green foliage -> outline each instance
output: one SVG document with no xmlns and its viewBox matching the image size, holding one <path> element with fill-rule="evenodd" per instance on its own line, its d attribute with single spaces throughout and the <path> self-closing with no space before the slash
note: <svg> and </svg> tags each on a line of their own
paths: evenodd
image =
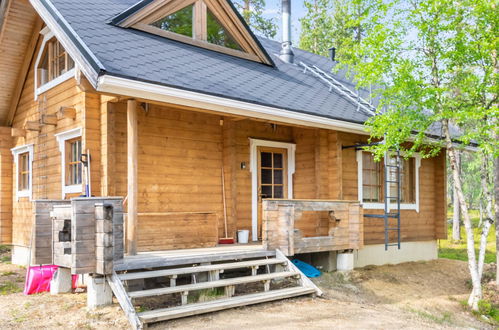
<svg viewBox="0 0 499 330">
<path fill-rule="evenodd" d="M 480 300 L 478 303 L 478 312 L 480 315 L 484 315 L 491 318 L 495 323 L 499 323 L 499 306 L 494 306 L 491 302 L 484 300 Z"/>
<path fill-rule="evenodd" d="M 455 242 L 452 241 L 452 224 L 448 224 L 448 240 L 439 240 L 439 245 L 438 254 L 439 258 L 442 258 L 455 260 L 468 261 L 468 258 L 465 241 Z M 487 239 L 487 245 L 485 257 L 485 263 L 494 263 L 496 259 L 496 251 L 495 242 L 494 225 L 490 229 Z M 479 238 L 481 233 L 481 229 L 478 225 L 479 219 L 478 212 L 474 210 L 470 211 L 470 212 L 475 240 L 475 250 L 478 255 L 479 244 L 480 246 Z M 448 218 L 452 218 L 452 213 L 448 212 Z M 464 237 L 464 231 L 461 236 Z"/>
<path fill-rule="evenodd" d="M 248 25 L 258 34 L 260 34 L 268 38 L 274 38 L 277 32 L 277 25 L 274 19 L 268 18 L 263 17 L 264 10 L 266 5 L 266 0 L 237 0 L 233 2 L 236 7 L 242 15 Z"/>
<path fill-rule="evenodd" d="M 426 133 L 441 134 L 441 125 L 450 122 L 461 128 L 461 134 L 457 139 L 466 144 L 476 141 L 482 149 L 495 155 L 499 154 L 498 141 L 493 138 L 493 133 L 499 132 L 498 124 L 493 120 L 499 113 L 496 105 L 498 88 L 497 73 L 493 71 L 497 64 L 497 57 L 494 52 L 497 44 L 498 17 L 493 2 L 485 0 L 468 0 L 457 2 L 450 0 L 417 0 L 409 2 L 398 0 L 372 2 L 367 14 L 349 17 L 347 26 L 364 25 L 369 26 L 358 43 L 347 49 L 338 66 L 348 70 L 360 86 L 377 86 L 374 92 L 382 98 L 378 108 L 379 115 L 372 118 L 368 123 L 372 139 L 384 139 L 386 143 L 373 149 L 379 155 L 394 147 L 406 148 L 409 154 L 418 150 L 424 157 L 435 156 L 442 144 L 426 139 Z M 347 0 L 350 5 L 370 2 L 363 0 Z M 414 139 L 414 144 L 408 148 L 403 142 Z"/>
<path fill-rule="evenodd" d="M 300 19 L 301 27 L 301 32 L 299 40 L 299 48 L 324 56 L 328 54 L 328 49 L 333 46 L 332 41 L 333 36 L 332 31 L 334 24 L 334 20 L 331 15 L 332 9 L 331 0 L 317 0 L 309 1 L 305 0 L 304 5 L 307 10 L 306 15 Z"/>
</svg>

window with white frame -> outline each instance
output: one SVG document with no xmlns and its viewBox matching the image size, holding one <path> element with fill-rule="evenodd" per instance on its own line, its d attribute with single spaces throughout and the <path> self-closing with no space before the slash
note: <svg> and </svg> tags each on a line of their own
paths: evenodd
<svg viewBox="0 0 499 330">
<path fill-rule="evenodd" d="M 65 132 L 59 133 L 55 135 L 59 144 L 59 149 L 61 153 L 61 171 L 62 193 L 63 200 L 67 194 L 76 194 L 82 192 L 82 168 L 81 159 L 82 149 L 81 128 L 77 128 Z"/>
<path fill-rule="evenodd" d="M 11 149 L 14 159 L 16 170 L 16 195 L 17 199 L 23 197 L 27 197 L 31 199 L 32 195 L 32 173 L 33 151 L 33 144 L 21 146 Z"/>
<path fill-rule="evenodd" d="M 397 169 L 390 167 L 386 172 L 389 177 L 386 181 L 393 181 L 385 184 L 385 161 L 382 157 L 381 161 L 376 162 L 372 153 L 365 151 L 357 151 L 358 171 L 358 191 L 359 201 L 363 202 L 363 207 L 369 209 L 384 209 L 384 196 L 397 196 Z M 401 190 L 400 195 L 401 209 L 414 209 L 419 211 L 419 175 L 420 157 L 416 154 L 415 156 L 406 158 L 402 157 L 400 167 L 400 186 Z M 387 159 L 387 163 L 395 165 L 396 159 L 394 156 Z M 395 205 L 396 201 L 392 199 L 391 203 Z"/>
<path fill-rule="evenodd" d="M 35 64 L 36 69 L 35 74 L 35 98 L 40 94 L 57 85 L 75 76 L 75 63 L 60 42 L 55 37 L 53 33 L 46 27 L 40 32 L 44 37 Z"/>
</svg>

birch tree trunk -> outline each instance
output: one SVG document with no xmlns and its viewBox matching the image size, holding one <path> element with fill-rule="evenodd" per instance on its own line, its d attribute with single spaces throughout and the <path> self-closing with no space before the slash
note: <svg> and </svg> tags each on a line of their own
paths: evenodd
<svg viewBox="0 0 499 330">
<path fill-rule="evenodd" d="M 460 223 L 461 219 L 461 215 L 459 202 L 457 194 L 457 190 L 454 182 L 453 187 L 453 219 L 452 236 L 452 240 L 455 241 L 460 241 L 461 239 L 461 232 L 460 234 L 461 227 Z M 456 150 L 456 160 L 457 170 L 460 174 L 461 163 L 461 159 L 460 152 Z"/>
<path fill-rule="evenodd" d="M 487 238 L 494 218 L 492 210 L 493 206 L 493 193 L 490 188 L 491 179 L 490 176 L 490 165 L 489 158 L 487 154 L 482 154 L 481 172 L 482 200 L 485 199 L 486 204 L 485 209 L 485 219 L 480 225 L 482 229 L 478 263 L 479 273 L 479 278 L 482 278 L 485 255 L 486 252 Z"/>
<path fill-rule="evenodd" d="M 499 289 L 499 157 L 496 157 L 494 163 L 495 163 L 494 178 L 495 212 L 495 228 L 496 248 L 496 285 Z M 496 134 L 496 139 L 499 139 L 499 134 Z"/>
<path fill-rule="evenodd" d="M 470 272 L 473 289 L 468 300 L 468 305 L 474 310 L 478 310 L 478 302 L 482 297 L 481 279 L 479 278 L 479 274 L 474 246 L 474 239 L 473 230 L 467 207 L 462 189 L 462 184 L 460 174 L 457 166 L 456 151 L 453 145 L 449 129 L 449 119 L 445 119 L 441 121 L 444 134 L 446 146 L 450 162 L 452 175 L 454 182 L 460 207 L 462 213 L 463 221 L 466 233 L 468 262 L 468 267 Z"/>
</svg>

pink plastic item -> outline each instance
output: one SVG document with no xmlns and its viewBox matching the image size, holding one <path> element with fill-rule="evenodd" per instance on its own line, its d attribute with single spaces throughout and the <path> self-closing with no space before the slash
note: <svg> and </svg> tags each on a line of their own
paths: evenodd
<svg viewBox="0 0 499 330">
<path fill-rule="evenodd" d="M 55 272 L 59 267 L 55 265 L 44 265 L 42 266 L 32 266 L 28 267 L 26 279 L 25 283 L 24 294 L 27 295 L 50 291 L 50 282 Z M 72 275 L 72 287 L 76 288 L 77 285 L 78 275 Z"/>
</svg>

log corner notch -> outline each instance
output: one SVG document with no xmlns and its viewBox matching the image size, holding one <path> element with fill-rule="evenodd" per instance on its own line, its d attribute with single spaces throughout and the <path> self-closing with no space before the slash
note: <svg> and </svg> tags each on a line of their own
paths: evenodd
<svg viewBox="0 0 499 330">
<path fill-rule="evenodd" d="M 26 137 L 26 131 L 25 129 L 17 128 L 11 128 L 11 137 Z"/>
<path fill-rule="evenodd" d="M 138 132 L 137 109 L 137 102 L 133 99 L 129 99 L 127 102 L 127 183 L 128 187 L 127 206 L 127 236 L 126 240 L 127 244 L 127 253 L 130 255 L 136 255 L 137 251 L 137 233 L 138 211 L 138 176 Z"/>
<path fill-rule="evenodd" d="M 75 120 L 76 118 L 76 109 L 72 107 L 61 106 L 57 113 L 56 114 L 57 119 L 60 120 L 65 118 L 69 118 Z"/>
</svg>

